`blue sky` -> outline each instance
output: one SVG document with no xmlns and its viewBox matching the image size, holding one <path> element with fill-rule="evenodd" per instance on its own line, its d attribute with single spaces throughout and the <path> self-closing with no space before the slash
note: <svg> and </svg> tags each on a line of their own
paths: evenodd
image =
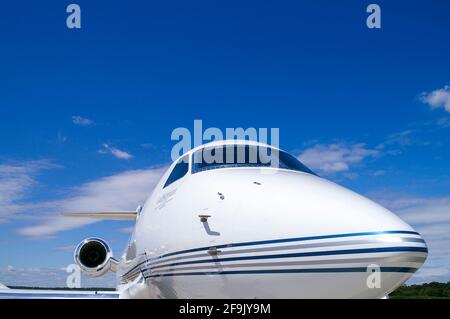
<svg viewBox="0 0 450 319">
<path fill-rule="evenodd" d="M 280 128 L 280 147 L 292 152 L 321 175 L 374 199 L 396 212 L 422 232 L 430 246 L 430 257 L 425 268 L 413 278 L 417 282 L 435 280 L 448 281 L 450 277 L 450 39 L 449 3 L 442 1 L 378 1 L 382 11 L 382 29 L 370 31 L 365 25 L 367 1 L 278 1 L 274 2 L 248 1 L 130 1 L 124 2 L 80 1 L 82 25 L 81 30 L 70 30 L 65 26 L 67 1 L 31 2 L 5 1 L 0 16 L 0 281 L 19 282 L 22 274 L 35 268 L 58 269 L 71 263 L 74 245 L 87 236 L 95 235 L 108 239 L 118 254 L 125 245 L 131 224 L 123 222 L 80 223 L 61 219 L 60 212 L 69 209 L 133 209 L 145 199 L 170 160 L 171 132 L 178 127 L 193 128 L 194 119 L 202 119 L 204 127 Z"/>
</svg>

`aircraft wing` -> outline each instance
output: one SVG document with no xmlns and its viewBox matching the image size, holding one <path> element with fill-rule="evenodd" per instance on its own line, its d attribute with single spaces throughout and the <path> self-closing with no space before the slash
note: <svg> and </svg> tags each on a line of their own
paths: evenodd
<svg viewBox="0 0 450 319">
<path fill-rule="evenodd" d="M 120 294 L 116 291 L 92 291 L 68 289 L 55 290 L 35 289 L 12 289 L 0 283 L 0 299 L 118 299 Z M 69 212 L 63 213 L 64 216 L 69 217 L 90 218 L 102 220 L 136 220 L 137 216 L 141 209 L 140 205 L 136 211 L 118 211 L 114 212 L 110 211 L 98 212 Z"/>
<path fill-rule="evenodd" d="M 0 299 L 118 299 L 120 294 L 116 291 L 96 291 L 74 290 L 75 289 L 66 290 L 22 289 L 11 289 L 5 286 L 0 284 Z"/>
<path fill-rule="evenodd" d="M 137 217 L 138 211 L 122 211 L 118 212 L 66 212 L 62 214 L 67 217 L 88 218 L 103 220 L 135 220 Z"/>
</svg>

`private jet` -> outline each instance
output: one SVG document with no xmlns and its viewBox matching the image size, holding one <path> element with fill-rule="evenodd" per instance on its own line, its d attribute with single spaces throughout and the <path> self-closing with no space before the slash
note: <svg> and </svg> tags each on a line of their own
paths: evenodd
<svg viewBox="0 0 450 319">
<path fill-rule="evenodd" d="M 65 216 L 111 220 L 134 220 L 135 225 L 123 255 L 114 259 L 110 245 L 100 238 L 89 238 L 82 241 L 75 250 L 74 258 L 81 271 L 89 276 L 101 276 L 112 270 L 117 276 L 117 298 L 238 298 L 251 299 L 290 298 L 384 298 L 411 277 L 424 264 L 428 252 L 426 244 L 420 234 L 394 214 L 371 200 L 317 175 L 295 157 L 280 149 L 263 143 L 240 140 L 228 140 L 209 143 L 190 150 L 174 162 L 163 176 L 146 202 L 135 211 L 123 212 L 68 212 Z"/>
</svg>

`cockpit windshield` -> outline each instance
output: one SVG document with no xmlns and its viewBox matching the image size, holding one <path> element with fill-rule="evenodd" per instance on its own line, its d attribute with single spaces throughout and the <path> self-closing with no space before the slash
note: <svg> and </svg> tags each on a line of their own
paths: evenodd
<svg viewBox="0 0 450 319">
<path fill-rule="evenodd" d="M 283 151 L 264 146 L 248 145 L 222 145 L 220 146 L 206 147 L 194 152 L 192 162 L 192 173 L 215 169 L 237 167 L 270 167 L 279 168 L 303 172 L 316 175 L 312 171 L 293 156 Z"/>
</svg>

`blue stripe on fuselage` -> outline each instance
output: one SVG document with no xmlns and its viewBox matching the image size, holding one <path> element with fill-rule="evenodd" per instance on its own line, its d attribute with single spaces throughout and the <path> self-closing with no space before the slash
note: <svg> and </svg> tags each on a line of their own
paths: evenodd
<svg viewBox="0 0 450 319">
<path fill-rule="evenodd" d="M 207 246 L 177 251 L 161 255 L 152 259 L 154 261 L 167 257 L 172 256 L 188 253 L 204 251 L 209 249 L 213 247 L 217 249 L 240 247 L 246 246 L 261 245 L 281 243 L 294 242 L 316 240 L 347 237 L 368 236 L 390 234 L 401 234 L 420 235 L 419 233 L 412 231 L 394 230 L 396 231 L 381 231 L 369 232 L 349 233 L 341 234 L 325 235 L 302 237 L 269 240 L 235 243 L 225 244 L 214 246 Z M 136 265 L 123 275 L 123 277 L 127 276 L 137 268 L 150 261 L 150 260 L 146 260 L 141 262 Z M 422 240 L 423 244 L 425 242 Z"/>
</svg>

